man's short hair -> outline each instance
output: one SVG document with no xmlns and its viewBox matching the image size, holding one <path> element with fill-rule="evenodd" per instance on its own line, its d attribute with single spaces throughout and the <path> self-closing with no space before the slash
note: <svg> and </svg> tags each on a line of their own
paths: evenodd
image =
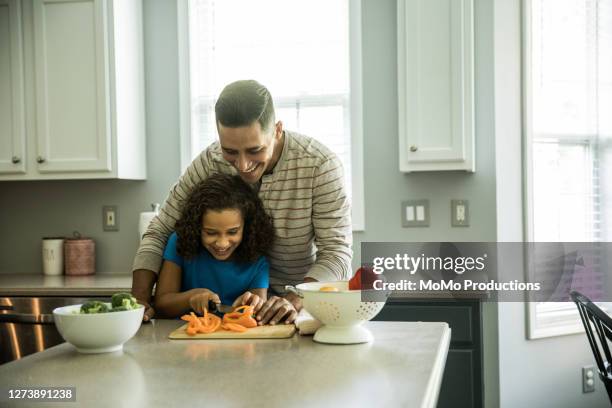
<svg viewBox="0 0 612 408">
<path fill-rule="evenodd" d="M 215 105 L 215 110 L 217 125 L 220 124 L 226 127 L 238 127 L 249 126 L 256 121 L 259 122 L 262 130 L 266 131 L 270 129 L 275 120 L 274 108 L 271 95 L 267 88 L 255 80 L 240 80 L 229 84 L 222 91 Z"/>
</svg>

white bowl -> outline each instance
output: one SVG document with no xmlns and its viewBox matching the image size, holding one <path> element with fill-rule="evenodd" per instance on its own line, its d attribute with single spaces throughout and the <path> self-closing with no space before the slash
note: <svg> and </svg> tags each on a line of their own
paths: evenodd
<svg viewBox="0 0 612 408">
<path fill-rule="evenodd" d="M 322 343 L 347 344 L 362 343 L 372 341 L 373 337 L 369 330 L 359 326 L 364 322 L 370 320 L 377 315 L 384 306 L 385 302 L 371 301 L 362 301 L 362 290 L 348 290 L 348 281 L 340 281 L 336 282 L 312 282 L 300 284 L 295 287 L 298 293 L 303 299 L 303 307 L 324 325 L 315 333 L 314 340 Z M 323 287 L 334 287 L 339 291 L 319 291 Z"/>
<path fill-rule="evenodd" d="M 125 311 L 94 314 L 79 314 L 81 304 L 56 308 L 53 312 L 55 324 L 59 332 L 65 340 L 75 346 L 80 353 L 101 353 L 121 350 L 125 342 L 135 335 L 141 325 L 145 307 L 141 305 L 137 309 Z"/>
</svg>

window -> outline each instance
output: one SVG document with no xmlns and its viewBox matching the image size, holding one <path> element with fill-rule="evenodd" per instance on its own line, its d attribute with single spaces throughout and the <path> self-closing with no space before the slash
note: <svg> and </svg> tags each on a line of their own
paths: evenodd
<svg viewBox="0 0 612 408">
<path fill-rule="evenodd" d="M 612 130 L 612 46 L 612 0 L 526 0 L 525 87 L 526 149 L 528 216 L 527 229 L 529 242 L 589 242 L 608 241 L 610 236 L 605 227 L 609 213 L 605 180 L 606 162 Z M 529 321 L 531 338 L 570 333 L 583 330 L 574 303 L 530 304 Z"/>
<path fill-rule="evenodd" d="M 362 230 L 364 222 L 363 197 L 360 73 L 360 18 L 359 1 L 347 0 L 190 0 L 179 3 L 179 36 L 181 45 L 182 159 L 183 168 L 208 145 L 217 139 L 214 112 L 215 100 L 225 85 L 239 79 L 254 79 L 265 85 L 273 95 L 277 119 L 282 121 L 285 129 L 293 130 L 318 139 L 336 153 L 344 165 L 347 190 L 352 202 L 353 230 Z"/>
</svg>

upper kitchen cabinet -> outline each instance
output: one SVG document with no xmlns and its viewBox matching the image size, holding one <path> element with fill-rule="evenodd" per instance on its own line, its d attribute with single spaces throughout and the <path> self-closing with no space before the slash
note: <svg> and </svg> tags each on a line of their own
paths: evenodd
<svg viewBox="0 0 612 408">
<path fill-rule="evenodd" d="M 474 136 L 474 50 L 473 0 L 398 0 L 398 83 L 400 172 L 453 170 L 475 171 Z"/>
<path fill-rule="evenodd" d="M 23 58 L 22 18 L 19 0 L 0 0 L 0 175 L 8 173 L 25 173 L 25 165 L 23 159 L 25 155 L 25 143 L 26 137 L 25 130 Z"/>
<path fill-rule="evenodd" d="M 146 163 L 142 14 L 142 0 L 0 0 L 0 180 L 87 179 L 121 178 L 126 179 L 146 179 Z"/>
</svg>

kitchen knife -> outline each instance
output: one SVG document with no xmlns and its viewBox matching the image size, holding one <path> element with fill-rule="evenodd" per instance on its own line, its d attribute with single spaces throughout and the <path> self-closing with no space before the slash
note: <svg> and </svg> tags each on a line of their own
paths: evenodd
<svg viewBox="0 0 612 408">
<path fill-rule="evenodd" d="M 231 306 L 218 303 L 214 303 L 213 301 L 209 301 L 208 306 L 208 311 L 213 312 L 227 313 L 232 312 L 234 308 Z"/>
</svg>

